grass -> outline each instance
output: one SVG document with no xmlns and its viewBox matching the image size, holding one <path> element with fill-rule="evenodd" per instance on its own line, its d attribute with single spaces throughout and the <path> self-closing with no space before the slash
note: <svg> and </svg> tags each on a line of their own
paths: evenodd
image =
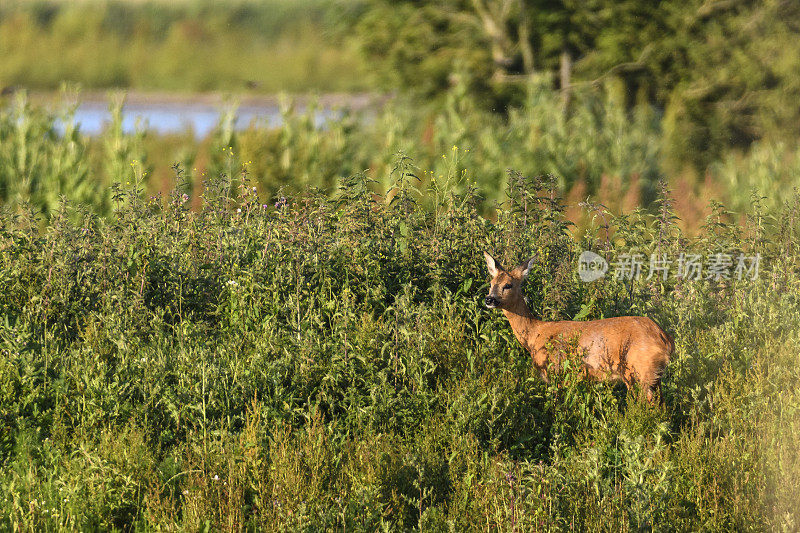
<svg viewBox="0 0 800 533">
<path fill-rule="evenodd" d="M 0 529 L 23 530 L 310 530 L 783 530 L 797 528 L 798 471 L 800 308 L 800 197 L 792 191 L 794 150 L 765 144 L 748 154 L 730 154 L 701 181 L 681 174 L 666 180 L 660 161 L 660 118 L 645 108 L 626 115 L 605 92 L 576 94 L 572 116 L 552 111 L 557 94 L 532 86 L 528 103 L 503 122 L 480 112 L 455 89 L 443 108 L 412 107 L 398 98 L 371 117 L 347 114 L 321 129 L 286 102 L 282 127 L 234 132 L 224 120 L 207 140 L 122 133 L 119 104 L 106 131 L 96 139 L 84 136 L 69 117 L 31 105 L 21 94 L 0 112 L 0 504 Z M 484 309 L 486 249 L 507 265 L 537 254 L 526 292 L 532 309 L 545 319 L 594 318 L 638 314 L 653 317 L 676 338 L 677 350 L 664 378 L 664 406 L 650 407 L 610 385 L 584 382 L 574 361 L 549 384 L 541 380 L 502 316 Z M 675 262 L 683 254 L 761 255 L 758 279 L 614 279 L 582 283 L 576 273 L 577 256 L 587 248 L 618 262 L 624 253 L 663 254 Z M 766 184 L 784 191 L 764 199 L 746 186 Z M 720 202 L 700 203 L 711 192 L 737 207 L 733 214 Z"/>
<path fill-rule="evenodd" d="M 338 27 L 338 16 L 358 7 L 355 3 L 320 0 L 291 1 L 273 0 L 269 2 L 184 3 L 115 1 L 71 3 L 59 2 L 11 2 L 0 8 L 0 53 L 4 58 L 0 71 L 0 85 L 28 87 L 38 89 L 57 89 L 65 80 L 90 89 L 120 88 L 191 92 L 214 91 L 245 91 L 258 93 L 365 90 L 362 61 Z"/>
<path fill-rule="evenodd" d="M 122 95 L 110 94 L 110 110 L 115 119 L 99 137 L 85 136 L 72 117 L 77 94 L 67 92 L 55 112 L 31 103 L 23 92 L 7 98 L 0 114 L 0 201 L 16 209 L 28 201 L 48 219 L 58 206 L 60 196 L 91 207 L 93 211 L 106 217 L 110 211 L 108 192 L 114 182 L 126 183 L 140 175 L 148 195 L 167 195 L 174 185 L 173 164 L 179 163 L 191 189 L 193 205 L 198 208 L 205 182 L 213 176 L 235 174 L 243 163 L 260 194 L 273 201 L 286 192 L 292 194 L 314 186 L 327 195 L 333 193 L 345 177 L 363 172 L 374 181 L 369 187 L 382 194 L 389 192 L 395 155 L 401 151 L 413 158 L 419 169 L 421 202 L 430 209 L 435 199 L 426 193 L 434 181 L 448 185 L 463 193 L 471 186 L 477 190 L 478 211 L 490 217 L 495 204 L 504 201 L 509 167 L 527 175 L 554 174 L 569 206 L 567 217 L 583 231 L 597 214 L 577 207 L 588 198 L 617 215 L 644 206 L 653 213 L 659 182 L 666 180 L 673 191 L 673 206 L 682 229 L 693 236 L 711 213 L 712 200 L 724 203 L 742 225 L 752 204 L 773 210 L 800 185 L 796 170 L 799 150 L 780 142 L 762 142 L 746 153 L 730 152 L 700 175 L 690 170 L 670 172 L 664 163 L 661 118 L 652 108 L 637 108 L 629 112 L 619 105 L 611 87 L 575 93 L 572 114 L 562 113 L 557 92 L 532 84 L 526 104 L 512 110 L 507 120 L 479 109 L 468 96 L 455 87 L 443 105 L 419 105 L 399 97 L 362 112 L 345 112 L 321 128 L 315 126 L 314 105 L 300 112 L 288 97 L 281 100 L 282 124 L 275 128 L 256 125 L 240 132 L 230 127 L 231 110 L 223 110 L 218 126 L 207 138 L 196 140 L 189 132 L 162 136 L 146 131 L 126 136 L 120 126 Z M 59 122 L 67 126 L 64 137 Z"/>
<path fill-rule="evenodd" d="M 730 226 L 711 216 L 697 238 L 689 238 L 674 224 L 668 190 L 659 192 L 660 215 L 603 213 L 614 236 L 593 225 L 580 240 L 570 234 L 553 180 L 512 176 L 506 200 L 489 221 L 477 212 L 474 191 L 431 184 L 426 196 L 437 200 L 423 206 L 412 161 L 400 157 L 391 169 L 389 196 L 375 196 L 365 175 L 348 178 L 333 197 L 305 191 L 266 205 L 244 173 L 208 180 L 199 210 L 191 210 L 184 178 L 164 201 L 144 198 L 139 181 L 110 191 L 111 217 L 105 220 L 61 203 L 43 234 L 29 213 L 5 214 L 0 225 L 1 282 L 0 453 L 0 520 L 9 530 L 147 529 L 552 530 L 789 530 L 797 525 L 797 430 L 800 401 L 796 360 L 800 328 L 797 225 L 800 197 L 767 213 L 773 225 Z M 482 250 L 495 250 L 506 263 L 539 252 L 527 293 L 532 307 L 545 318 L 598 317 L 641 313 L 655 318 L 676 336 L 677 352 L 664 380 L 664 406 L 651 408 L 611 386 L 584 382 L 574 365 L 548 384 L 541 380 L 503 318 L 482 307 L 486 286 Z M 628 251 L 709 254 L 719 250 L 762 255 L 759 278 L 690 281 L 605 279 L 588 285 L 579 281 L 574 267 L 579 250 L 590 247 L 612 258 Z"/>
</svg>

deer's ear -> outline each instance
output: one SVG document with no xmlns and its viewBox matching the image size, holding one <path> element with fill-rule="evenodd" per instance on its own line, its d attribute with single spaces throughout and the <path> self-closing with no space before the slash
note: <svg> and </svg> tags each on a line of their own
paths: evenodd
<svg viewBox="0 0 800 533">
<path fill-rule="evenodd" d="M 494 278 L 498 273 L 501 268 L 500 266 L 490 254 L 484 251 L 484 255 L 489 274 Z"/>
<path fill-rule="evenodd" d="M 536 258 L 532 257 L 521 264 L 517 269 L 519 272 L 522 280 L 526 279 L 535 262 Z"/>
</svg>

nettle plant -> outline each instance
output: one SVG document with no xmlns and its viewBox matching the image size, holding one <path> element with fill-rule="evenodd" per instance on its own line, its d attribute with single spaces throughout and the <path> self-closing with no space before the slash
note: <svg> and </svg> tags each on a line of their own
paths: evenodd
<svg viewBox="0 0 800 533">
<path fill-rule="evenodd" d="M 698 238 L 688 238 L 677 228 L 667 187 L 661 187 L 657 211 L 616 215 L 587 202 L 596 220 L 582 235 L 570 224 L 554 178 L 509 174 L 506 200 L 484 218 L 478 193 L 469 182 L 426 181 L 410 159 L 399 156 L 386 177 L 358 174 L 340 181 L 335 193 L 278 191 L 268 199 L 248 172 L 226 172 L 198 187 L 177 167 L 175 191 L 149 198 L 136 178 L 109 191 L 111 216 L 104 219 L 63 202 L 43 232 L 36 212 L 4 209 L 0 221 L 0 447 L 0 485 L 10 497 L 0 502 L 0 522 L 36 529 L 89 529 L 173 527 L 318 528 L 378 529 L 451 528 L 545 529 L 624 523 L 631 528 L 741 529 L 788 523 L 797 488 L 784 477 L 792 468 L 762 437 L 794 450 L 790 410 L 797 405 L 795 350 L 800 323 L 796 202 L 776 214 L 761 210 L 739 233 L 725 228 L 735 221 L 718 208 Z M 630 402 L 623 387 L 584 381 L 577 349 L 547 383 L 542 380 L 505 320 L 483 309 L 488 288 L 483 250 L 492 250 L 503 265 L 536 256 L 525 287 L 528 305 L 537 316 L 558 319 L 600 318 L 640 312 L 657 320 L 676 338 L 676 351 L 663 379 L 663 407 Z M 587 248 L 612 261 L 623 253 L 706 253 L 710 246 L 762 255 L 762 270 L 756 279 L 617 278 L 611 274 L 587 284 L 577 274 L 577 257 Z M 391 184 L 386 195 L 380 194 L 373 179 Z"/>
</svg>

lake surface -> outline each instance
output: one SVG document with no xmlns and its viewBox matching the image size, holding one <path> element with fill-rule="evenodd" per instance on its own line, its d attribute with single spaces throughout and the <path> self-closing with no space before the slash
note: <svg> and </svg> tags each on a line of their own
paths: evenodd
<svg viewBox="0 0 800 533">
<path fill-rule="evenodd" d="M 123 129 L 127 134 L 142 128 L 160 134 L 192 132 L 196 138 L 203 138 L 213 131 L 226 109 L 224 105 L 183 101 L 170 102 L 140 102 L 126 103 L 123 109 Z M 234 128 L 240 130 L 255 125 L 266 127 L 276 127 L 282 124 L 281 106 L 276 103 L 241 105 L 235 108 Z M 99 135 L 111 121 L 108 103 L 103 101 L 88 101 L 78 105 L 74 115 L 74 120 L 84 134 Z M 314 113 L 315 126 L 322 128 L 329 119 L 340 117 L 342 113 L 341 109 L 319 104 Z M 295 108 L 300 114 L 306 111 L 306 105 L 299 105 Z"/>
</svg>

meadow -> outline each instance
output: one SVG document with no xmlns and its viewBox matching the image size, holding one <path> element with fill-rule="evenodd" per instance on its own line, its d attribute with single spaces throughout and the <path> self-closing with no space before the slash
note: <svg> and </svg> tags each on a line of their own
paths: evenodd
<svg viewBox="0 0 800 533">
<path fill-rule="evenodd" d="M 577 206 L 589 197 L 617 215 L 645 205 L 651 211 L 660 180 L 669 182 L 680 227 L 693 236 L 703 224 L 715 200 L 725 205 L 740 224 L 754 201 L 774 210 L 800 186 L 800 147 L 785 139 L 762 139 L 745 149 L 730 149 L 703 169 L 667 157 L 663 113 L 650 105 L 625 106 L 624 88 L 611 81 L 598 88 L 575 89 L 569 113 L 564 111 L 560 94 L 544 80 L 529 83 L 524 100 L 504 116 L 481 108 L 478 100 L 458 84 L 440 98 L 426 104 L 405 96 L 377 99 L 375 105 L 361 111 L 343 110 L 319 129 L 315 123 L 313 98 L 307 108 L 301 110 L 290 96 L 281 97 L 282 124 L 274 129 L 255 124 L 243 131 L 234 130 L 235 100 L 223 109 L 218 127 L 206 138 L 197 140 L 192 132 L 160 136 L 143 128 L 130 136 L 122 130 L 123 91 L 108 92 L 111 121 L 101 136 L 85 136 L 73 116 L 81 92 L 68 85 L 49 104 L 38 103 L 23 91 L 0 99 L 0 202 L 16 210 L 27 202 L 49 219 L 63 197 L 104 217 L 110 213 L 111 185 L 140 180 L 146 196 L 167 196 L 175 184 L 174 164 L 179 164 L 195 208 L 199 207 L 205 181 L 223 174 L 231 177 L 244 168 L 262 196 L 269 199 L 314 188 L 327 195 L 336 191 L 343 177 L 366 173 L 377 193 L 386 194 L 393 184 L 389 176 L 399 153 L 410 156 L 419 170 L 420 202 L 429 209 L 433 198 L 425 192 L 434 180 L 447 181 L 461 194 L 469 187 L 476 188 L 479 213 L 489 216 L 504 200 L 509 168 L 526 175 L 553 174 L 568 206 L 567 218 L 583 229 L 592 217 Z"/>
<path fill-rule="evenodd" d="M 730 153 L 701 177 L 668 170 L 660 156 L 660 117 L 647 107 L 629 111 L 614 101 L 613 88 L 576 95 L 572 114 L 558 112 L 556 92 L 532 85 L 526 103 L 504 119 L 480 111 L 456 87 L 436 109 L 391 102 L 369 120 L 349 114 L 319 130 L 287 102 L 283 127 L 235 132 L 225 122 L 200 145 L 184 139 L 122 134 L 118 119 L 98 138 L 85 137 L 63 111 L 64 132 L 56 127 L 59 113 L 33 106 L 21 95 L 0 113 L 0 202 L 0 528 L 17 531 L 96 530 L 217 530 L 790 531 L 799 528 L 800 378 L 800 195 L 795 192 L 797 151 L 767 142 L 746 153 Z M 663 405 L 649 406 L 614 385 L 584 381 L 574 360 L 550 383 L 543 382 L 502 316 L 482 305 L 487 288 L 484 249 L 508 264 L 538 256 L 526 289 L 531 308 L 545 319 L 587 319 L 634 314 L 650 315 L 675 337 L 677 348 L 663 381 Z M 578 278 L 577 257 L 591 249 L 613 262 L 628 254 L 760 256 L 758 276 L 605 278 L 588 284 Z"/>
<path fill-rule="evenodd" d="M 341 20 L 359 13 L 359 3 L 348 0 L 274 0 L 254 2 L 247 0 L 186 2 L 113 0 L 109 1 L 7 0 L 0 7 L 0 88 L 13 87 L 56 90 L 65 82 L 78 84 L 86 89 L 124 88 L 151 91 L 174 91 L 188 93 L 206 91 L 232 91 L 257 93 L 322 91 L 326 92 L 364 90 L 363 63 L 341 28 Z"/>
</svg>

